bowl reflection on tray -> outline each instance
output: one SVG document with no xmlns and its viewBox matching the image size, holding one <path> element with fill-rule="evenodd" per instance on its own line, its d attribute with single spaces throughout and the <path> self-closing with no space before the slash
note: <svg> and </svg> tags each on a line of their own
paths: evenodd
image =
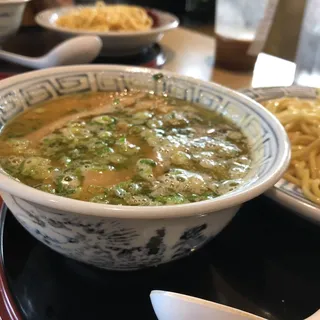
<svg viewBox="0 0 320 320">
<path fill-rule="evenodd" d="M 154 78 L 158 71 L 150 69 L 118 66 L 84 66 L 62 67 L 27 73 L 4 80 L 0 84 L 3 112 L 1 120 L 3 125 L 15 115 L 22 112 L 25 106 L 30 106 L 68 94 L 92 91 L 110 91 L 137 88 L 162 93 L 165 87 L 167 95 L 189 101 L 194 101 L 231 119 L 241 128 L 251 143 L 253 163 L 244 183 L 235 190 L 215 199 L 187 204 L 145 207 L 139 206 L 135 207 L 93 203 L 64 198 L 37 190 L 22 184 L 13 179 L 2 170 L 0 174 L 0 187 L 5 202 L 18 220 L 31 234 L 54 250 L 74 259 L 102 268 L 116 270 L 131 270 L 153 266 L 184 257 L 203 245 L 222 230 L 234 216 L 242 203 L 257 196 L 275 184 L 282 175 L 287 166 L 289 158 L 289 146 L 284 129 L 276 119 L 258 104 L 242 95 L 221 86 L 166 72 L 159 78 Z"/>
</svg>

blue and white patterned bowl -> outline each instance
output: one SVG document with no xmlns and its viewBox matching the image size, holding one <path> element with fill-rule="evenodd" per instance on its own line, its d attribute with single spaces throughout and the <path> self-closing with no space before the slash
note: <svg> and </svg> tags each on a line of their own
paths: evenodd
<svg viewBox="0 0 320 320">
<path fill-rule="evenodd" d="M 281 179 L 275 186 L 275 187 L 268 190 L 267 195 L 271 198 L 300 215 L 320 225 L 320 206 L 308 200 L 303 194 L 301 188 L 283 179 Z M 253 99 L 259 102 L 265 101 L 267 100 L 280 98 L 285 96 L 302 98 L 307 99 L 314 99 L 319 96 L 319 89 L 309 87 L 295 86 L 288 87 L 277 87 L 255 88 L 243 89 L 241 92 Z"/>
<path fill-rule="evenodd" d="M 287 136 L 282 126 L 274 116 L 257 103 L 243 95 L 215 84 L 209 83 L 163 71 L 163 77 L 156 81 L 154 76 L 158 71 L 144 68 L 98 65 L 62 67 L 32 72 L 16 76 L 0 82 L 0 126 L 4 125 L 11 118 L 36 104 L 68 94 L 95 91 L 111 91 L 135 88 L 149 90 L 159 94 L 165 92 L 170 96 L 199 104 L 226 116 L 240 126 L 249 139 L 252 151 L 253 165 L 242 186 L 231 192 L 215 199 L 196 203 L 153 207 L 137 207 L 97 204 L 64 198 L 34 189 L 16 181 L 0 169 L 0 190 L 5 202 L 20 223 L 35 237 L 54 250 L 66 256 L 101 268 L 117 270 L 129 270 L 152 266 L 182 258 L 201 246 L 216 235 L 227 225 L 237 212 L 241 204 L 257 196 L 274 185 L 280 178 L 288 165 L 290 154 Z"/>
</svg>

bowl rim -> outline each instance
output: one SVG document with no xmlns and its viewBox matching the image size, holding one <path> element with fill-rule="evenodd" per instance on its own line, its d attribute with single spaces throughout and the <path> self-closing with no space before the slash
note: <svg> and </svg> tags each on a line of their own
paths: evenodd
<svg viewBox="0 0 320 320">
<path fill-rule="evenodd" d="M 157 16 L 169 16 L 172 20 L 172 22 L 144 31 L 117 32 L 116 31 L 110 32 L 109 31 L 101 32 L 85 30 L 76 30 L 57 26 L 49 20 L 44 18 L 44 16 L 49 15 L 51 16 L 65 10 L 69 10 L 77 8 L 86 7 L 94 7 L 91 5 L 75 5 L 73 6 L 68 6 L 56 8 L 48 9 L 44 10 L 40 12 L 35 16 L 35 20 L 37 24 L 45 28 L 59 32 L 67 33 L 75 35 L 83 34 L 84 35 L 95 35 L 103 37 L 129 37 L 144 36 L 162 33 L 176 28 L 180 25 L 180 21 L 178 17 L 171 13 L 156 9 L 152 8 L 142 7 L 149 10 Z"/>
<path fill-rule="evenodd" d="M 210 89 L 217 90 L 222 94 L 235 97 L 242 101 L 247 103 L 259 111 L 256 113 L 262 113 L 263 118 L 274 130 L 280 144 L 279 148 L 280 152 L 279 159 L 274 165 L 273 169 L 261 179 L 259 178 L 244 191 L 241 186 L 231 192 L 213 199 L 192 203 L 177 205 L 153 206 L 122 206 L 116 205 L 95 203 L 72 199 L 44 192 L 28 186 L 20 182 L 1 172 L 0 173 L 0 188 L 1 192 L 13 195 L 26 201 L 45 207 L 47 211 L 49 209 L 61 211 L 90 216 L 96 216 L 121 219 L 154 219 L 188 217 L 204 215 L 239 205 L 261 194 L 268 189 L 272 187 L 282 176 L 289 164 L 290 158 L 290 146 L 288 137 L 284 128 L 276 117 L 254 100 L 240 93 L 215 83 L 196 79 L 188 76 L 183 76 L 173 72 L 161 70 L 160 72 L 169 78 L 174 77 L 182 81 L 188 81 L 193 83 L 198 86 L 203 85 Z M 57 74 L 75 72 L 92 72 L 99 71 L 103 72 L 114 71 L 120 71 L 128 73 L 144 73 L 151 76 L 159 73 L 158 69 L 118 65 L 76 65 L 51 68 L 28 72 L 5 79 L 0 82 L 0 91 L 10 86 L 14 86 L 16 83 L 27 82 L 37 77 L 51 76 Z"/>
</svg>

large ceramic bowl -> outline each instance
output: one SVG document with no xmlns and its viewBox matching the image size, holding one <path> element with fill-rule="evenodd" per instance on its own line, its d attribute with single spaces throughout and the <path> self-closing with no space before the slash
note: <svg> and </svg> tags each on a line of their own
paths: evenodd
<svg viewBox="0 0 320 320">
<path fill-rule="evenodd" d="M 57 19 L 61 16 L 81 6 L 74 6 L 70 7 L 64 7 L 51 9 L 40 12 L 35 19 L 39 25 L 47 29 L 57 32 L 62 36 L 66 38 L 81 35 L 97 35 L 103 40 L 103 48 L 102 50 L 103 54 L 110 56 L 121 56 L 134 54 L 151 45 L 160 41 L 164 34 L 166 32 L 175 28 L 179 25 L 179 21 L 177 17 L 169 13 L 154 9 L 148 9 L 149 15 L 153 18 L 154 24 L 152 29 L 145 31 L 119 32 L 98 32 L 81 30 L 81 31 L 61 27 L 56 24 Z"/>
<path fill-rule="evenodd" d="M 215 199 L 191 204 L 143 207 L 109 205 L 86 202 L 60 197 L 34 189 L 15 180 L 0 169 L 0 188 L 2 197 L 19 222 L 35 237 L 54 250 L 66 256 L 101 268 L 119 270 L 132 270 L 156 265 L 184 257 L 200 247 L 219 233 L 233 218 L 241 204 L 257 196 L 273 186 L 280 178 L 288 165 L 290 150 L 286 134 L 282 126 L 275 117 L 256 102 L 243 95 L 213 83 L 209 83 L 163 71 L 163 77 L 154 76 L 158 71 L 145 68 L 97 65 L 54 68 L 27 73 L 10 78 L 0 82 L 0 125 L 2 126 L 13 117 L 36 104 L 70 94 L 94 91 L 111 91 L 135 88 L 153 91 L 157 94 L 165 92 L 170 96 L 196 103 L 228 117 L 241 128 L 249 140 L 253 163 L 243 185 L 237 189 Z"/>
<path fill-rule="evenodd" d="M 21 24 L 23 14 L 26 4 L 31 0 L 1 0 L 0 3 L 0 45 L 4 43 L 7 39 L 15 34 L 19 28 Z"/>
</svg>

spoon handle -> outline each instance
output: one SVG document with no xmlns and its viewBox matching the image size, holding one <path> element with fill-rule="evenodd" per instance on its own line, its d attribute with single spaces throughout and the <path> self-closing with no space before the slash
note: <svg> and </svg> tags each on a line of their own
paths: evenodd
<svg viewBox="0 0 320 320">
<path fill-rule="evenodd" d="M 42 68 L 40 59 L 23 56 L 18 54 L 12 53 L 2 50 L 0 50 L 0 59 L 14 63 L 27 67 L 32 68 L 37 68 L 35 69 Z"/>
</svg>

